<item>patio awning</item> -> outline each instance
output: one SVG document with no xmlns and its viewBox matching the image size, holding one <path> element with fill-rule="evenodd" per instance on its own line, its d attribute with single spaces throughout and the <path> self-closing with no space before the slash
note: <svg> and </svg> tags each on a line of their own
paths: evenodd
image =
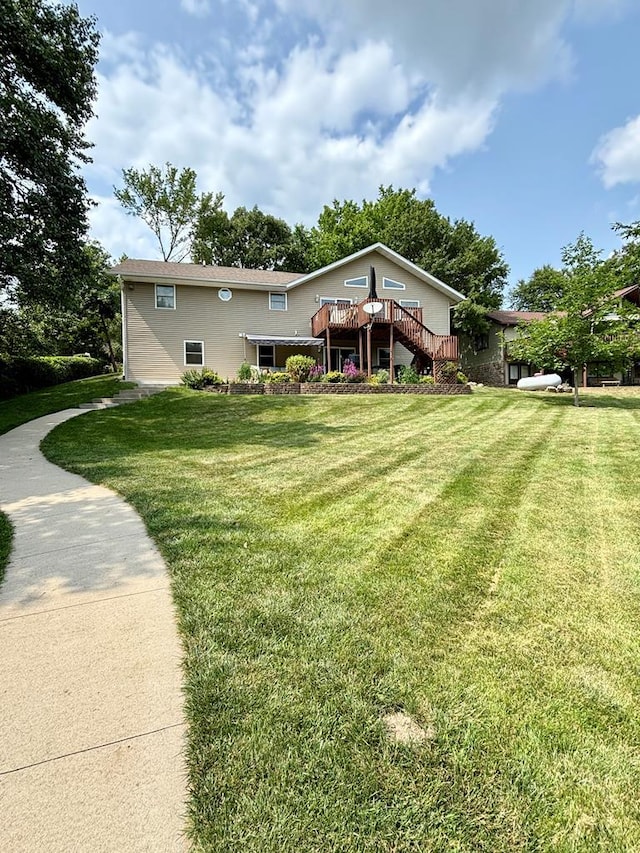
<svg viewBox="0 0 640 853">
<path fill-rule="evenodd" d="M 319 338 L 295 336 L 291 337 L 268 335 L 245 334 L 245 338 L 249 342 L 256 345 L 264 345 L 310 347 L 320 347 L 324 345 L 324 340 Z"/>
</svg>

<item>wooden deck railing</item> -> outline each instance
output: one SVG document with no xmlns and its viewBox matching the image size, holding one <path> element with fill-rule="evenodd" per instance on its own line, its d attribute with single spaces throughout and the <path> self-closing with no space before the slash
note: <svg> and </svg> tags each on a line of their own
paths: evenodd
<svg viewBox="0 0 640 853">
<path fill-rule="evenodd" d="M 456 336 L 435 334 L 422 323 L 422 308 L 407 308 L 392 299 L 378 299 L 383 306 L 381 311 L 373 317 L 364 311 L 364 305 L 370 300 L 366 300 L 356 305 L 348 305 L 343 303 L 323 305 L 311 319 L 312 335 L 316 337 L 328 330 L 351 330 L 356 331 L 371 322 L 375 325 L 394 325 L 401 335 L 419 349 L 436 359 L 458 361 L 458 341 Z"/>
</svg>

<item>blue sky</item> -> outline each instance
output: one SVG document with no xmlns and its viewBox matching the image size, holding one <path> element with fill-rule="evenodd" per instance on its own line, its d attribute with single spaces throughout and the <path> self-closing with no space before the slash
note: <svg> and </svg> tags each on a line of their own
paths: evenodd
<svg viewBox="0 0 640 853">
<path fill-rule="evenodd" d="M 379 184 L 416 188 L 421 196 L 431 196 L 441 214 L 474 221 L 479 232 L 494 236 L 511 268 L 511 285 L 545 263 L 560 265 L 560 249 L 584 230 L 607 255 L 620 244 L 610 223 L 640 221 L 640 4 L 635 0 L 345 0 L 133 0 L 79 0 L 82 15 L 96 15 L 102 37 L 95 119 L 87 127 L 95 161 L 85 171 L 89 192 L 98 203 L 91 216 L 92 233 L 113 256 L 159 257 L 152 235 L 141 223 L 124 215 L 112 194 L 124 168 L 171 163 L 196 169 L 200 191 L 223 191 L 227 210 L 256 205 L 289 221 L 313 225 L 323 205 L 336 198 L 375 198 Z"/>
</svg>

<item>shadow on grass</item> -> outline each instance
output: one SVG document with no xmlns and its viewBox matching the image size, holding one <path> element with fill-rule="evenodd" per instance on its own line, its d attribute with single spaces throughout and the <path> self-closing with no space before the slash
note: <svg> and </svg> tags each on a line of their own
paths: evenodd
<svg viewBox="0 0 640 853">
<path fill-rule="evenodd" d="M 594 393 L 590 391 L 579 393 L 580 408 L 614 408 L 628 410 L 640 410 L 640 395 L 629 388 L 629 392 Z M 562 394 L 541 391 L 543 392 L 517 392 L 520 396 L 530 399 L 534 399 L 545 404 L 558 408 L 566 407 L 575 408 L 573 392 Z"/>
<path fill-rule="evenodd" d="M 305 397 L 241 396 L 235 397 L 168 391 L 129 406 L 97 412 L 94 416 L 80 418 L 60 425 L 43 441 L 42 448 L 49 459 L 66 467 L 66 462 L 107 459 L 132 453 L 164 451 L 227 450 L 244 446 L 267 446 L 275 449 L 310 448 L 326 438 L 362 432 L 363 422 L 345 417 L 345 423 L 337 425 L 314 419 L 310 414 L 320 398 Z M 350 400 L 338 400 L 348 413 Z"/>
</svg>

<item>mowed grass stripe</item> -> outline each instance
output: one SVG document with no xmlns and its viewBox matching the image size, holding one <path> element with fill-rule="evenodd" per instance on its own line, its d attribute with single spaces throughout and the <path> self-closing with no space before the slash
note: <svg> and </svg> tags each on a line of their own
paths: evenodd
<svg viewBox="0 0 640 853">
<path fill-rule="evenodd" d="M 136 503 L 169 562 L 185 645 L 192 799 L 191 822 L 197 849 L 211 851 L 640 850 L 639 821 L 631 783 L 637 775 L 637 564 L 637 494 L 629 483 L 624 434 L 638 424 L 632 405 L 575 412 L 563 399 L 486 391 L 465 399 L 233 400 L 173 392 L 145 402 L 135 412 L 109 411 L 59 428 L 47 442 L 48 451 L 75 469 L 115 486 Z M 433 735 L 420 746 L 393 745 L 385 736 L 380 714 L 395 707 L 406 710 Z"/>
</svg>

